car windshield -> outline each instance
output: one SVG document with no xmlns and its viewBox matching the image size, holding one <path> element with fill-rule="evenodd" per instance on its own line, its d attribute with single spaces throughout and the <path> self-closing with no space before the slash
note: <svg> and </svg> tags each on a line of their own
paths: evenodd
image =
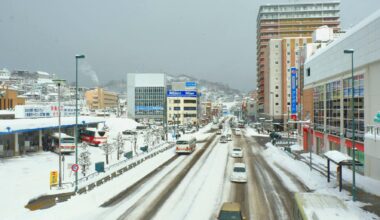
<svg viewBox="0 0 380 220">
<path fill-rule="evenodd" d="M 177 144 L 181 145 L 188 144 L 188 141 L 182 141 L 180 140 L 176 142 Z"/>
<path fill-rule="evenodd" d="M 242 218 L 240 212 L 236 211 L 221 211 L 219 215 L 219 220 L 241 220 Z"/>
<path fill-rule="evenodd" d="M 236 172 L 245 172 L 245 168 L 241 167 L 234 167 L 233 171 Z"/>
<path fill-rule="evenodd" d="M 239 151 L 240 153 L 241 149 L 235 148 L 234 148 L 233 151 Z"/>
</svg>

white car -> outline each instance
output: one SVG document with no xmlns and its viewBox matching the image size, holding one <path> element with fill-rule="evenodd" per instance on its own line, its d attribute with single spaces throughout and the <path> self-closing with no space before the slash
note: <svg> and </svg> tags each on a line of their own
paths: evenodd
<svg viewBox="0 0 380 220">
<path fill-rule="evenodd" d="M 230 153 L 231 157 L 237 158 L 241 158 L 243 157 L 243 153 L 242 149 L 238 147 L 234 147 L 231 151 Z"/>
<path fill-rule="evenodd" d="M 241 134 L 241 130 L 238 128 L 236 128 L 235 131 L 235 135 L 240 136 Z"/>
<path fill-rule="evenodd" d="M 246 165 L 243 163 L 235 163 L 233 167 L 233 171 L 231 175 L 230 180 L 232 182 L 236 182 L 245 183 L 247 182 L 247 178 Z"/>
</svg>

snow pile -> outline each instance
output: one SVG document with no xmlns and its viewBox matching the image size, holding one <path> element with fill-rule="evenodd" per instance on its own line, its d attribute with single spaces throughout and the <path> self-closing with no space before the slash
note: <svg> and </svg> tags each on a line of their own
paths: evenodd
<svg viewBox="0 0 380 220">
<path fill-rule="evenodd" d="M 290 146 L 291 151 L 303 151 L 303 149 L 299 144 L 295 144 Z"/>
</svg>

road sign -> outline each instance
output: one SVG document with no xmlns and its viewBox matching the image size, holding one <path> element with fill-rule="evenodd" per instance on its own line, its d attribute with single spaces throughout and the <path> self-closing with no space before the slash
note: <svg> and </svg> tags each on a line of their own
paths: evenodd
<svg viewBox="0 0 380 220">
<path fill-rule="evenodd" d="M 50 174 L 50 186 L 53 186 L 58 184 L 58 171 L 51 171 Z"/>
<path fill-rule="evenodd" d="M 71 167 L 71 168 L 73 172 L 77 172 L 79 169 L 79 165 L 77 164 L 73 164 Z"/>
</svg>

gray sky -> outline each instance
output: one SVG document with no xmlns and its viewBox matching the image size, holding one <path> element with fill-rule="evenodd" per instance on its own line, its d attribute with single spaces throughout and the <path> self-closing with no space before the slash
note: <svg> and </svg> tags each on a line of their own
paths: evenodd
<svg viewBox="0 0 380 220">
<path fill-rule="evenodd" d="M 106 82 L 112 79 L 126 78 L 126 72 L 165 72 L 173 74 L 187 74 L 213 81 L 224 82 L 235 88 L 246 90 L 256 88 L 256 20 L 259 4 L 293 2 L 286 0 L 195 0 L 188 1 L 178 0 L 115 0 L 111 1 L 97 0 L 67 0 L 63 1 L 41 0 L 0 0 L 0 68 L 33 70 L 41 70 L 56 74 L 72 82 L 75 77 L 75 54 L 82 53 L 86 54 L 87 69 L 93 69 L 97 74 L 100 82 Z M 371 13 L 380 8 L 380 0 L 341 0 L 341 19 L 343 29 L 355 24 Z M 81 75 L 80 84 L 89 85 L 89 77 Z"/>
</svg>

